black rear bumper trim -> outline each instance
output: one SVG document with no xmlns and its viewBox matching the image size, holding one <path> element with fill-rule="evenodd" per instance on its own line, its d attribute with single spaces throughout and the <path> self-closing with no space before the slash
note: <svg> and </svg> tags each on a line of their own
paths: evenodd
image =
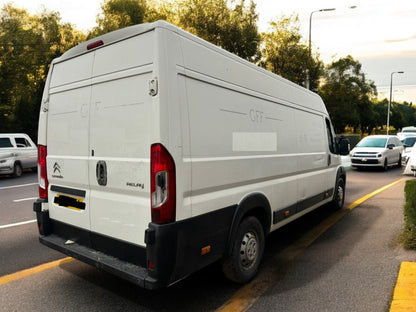
<svg viewBox="0 0 416 312">
<path fill-rule="evenodd" d="M 154 289 L 160 287 L 155 279 L 148 276 L 147 269 L 137 265 L 119 259 L 98 251 L 76 243 L 74 242 L 69 242 L 65 239 L 53 234 L 46 236 L 40 236 L 39 240 L 42 244 L 59 251 L 67 255 L 113 274 L 131 282 L 141 287 L 148 289 Z"/>
</svg>

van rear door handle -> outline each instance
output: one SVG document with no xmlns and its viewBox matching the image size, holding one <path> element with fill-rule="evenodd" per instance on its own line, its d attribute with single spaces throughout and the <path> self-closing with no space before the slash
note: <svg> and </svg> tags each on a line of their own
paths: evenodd
<svg viewBox="0 0 416 312">
<path fill-rule="evenodd" d="M 329 167 L 331 164 L 331 154 L 328 154 L 328 158 L 327 163 Z"/>
<path fill-rule="evenodd" d="M 107 182 L 107 171 L 106 162 L 104 161 L 98 161 L 96 167 L 96 175 L 97 181 L 99 185 L 106 186 Z"/>
</svg>

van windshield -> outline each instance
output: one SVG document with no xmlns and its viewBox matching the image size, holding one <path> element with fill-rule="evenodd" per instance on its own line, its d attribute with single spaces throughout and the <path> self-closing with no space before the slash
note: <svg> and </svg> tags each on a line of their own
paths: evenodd
<svg viewBox="0 0 416 312">
<path fill-rule="evenodd" d="M 385 147 L 387 139 L 388 138 L 383 138 L 367 137 L 360 141 L 357 145 L 357 147 L 376 147 L 381 148 Z"/>
</svg>

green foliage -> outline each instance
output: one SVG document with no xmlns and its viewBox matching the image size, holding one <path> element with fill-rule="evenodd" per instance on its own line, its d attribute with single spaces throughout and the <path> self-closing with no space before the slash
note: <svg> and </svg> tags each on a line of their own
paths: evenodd
<svg viewBox="0 0 416 312">
<path fill-rule="evenodd" d="M 235 4 L 234 1 L 220 0 L 178 0 L 173 10 L 174 16 L 168 17 L 168 20 L 174 24 L 192 33 L 245 59 L 250 60 L 254 58 L 258 53 L 258 49 L 261 38 L 257 28 L 257 24 L 258 16 L 255 10 L 255 4 L 251 0 L 247 6 L 246 0 L 241 0 Z M 229 3 L 234 5 L 230 7 Z"/>
<path fill-rule="evenodd" d="M 42 93 L 49 65 L 53 58 L 60 56 L 66 50 L 84 40 L 85 36 L 81 33 L 74 30 L 70 24 L 62 24 L 58 13 L 45 11 L 38 15 L 29 15 L 26 10 L 18 9 L 6 4 L 0 11 L 0 132 L 26 132 L 34 139 L 36 139 L 37 123 Z"/>
<path fill-rule="evenodd" d="M 262 34 L 263 46 L 261 53 L 262 59 L 259 65 L 270 71 L 275 73 L 300 85 L 304 85 L 308 67 L 309 69 L 311 85 L 310 86 L 312 90 L 317 89 L 320 76 L 322 72 L 323 66 L 322 62 L 317 57 L 313 58 L 309 55 L 309 47 L 301 43 L 302 38 L 299 32 L 299 19 L 297 15 L 293 15 L 288 17 L 284 16 L 279 20 L 270 22 L 269 32 Z"/>
<path fill-rule="evenodd" d="M 147 10 L 147 5 L 146 0 L 105 0 L 101 6 L 102 13 L 97 16 L 97 25 L 89 35 L 90 38 L 94 37 L 119 29 L 134 25 L 143 23 L 144 21 Z"/>
<path fill-rule="evenodd" d="M 391 111 L 390 124 L 396 129 L 400 129 L 406 126 L 412 125 L 416 125 L 416 108 L 411 105 L 413 104 L 405 102 L 401 104 L 393 102 L 392 104 L 391 102 Z"/>
<path fill-rule="evenodd" d="M 410 249 L 416 249 L 416 180 L 407 180 L 405 186 L 405 200 L 406 200 L 404 208 L 404 218 L 405 222 L 403 231 L 401 237 L 404 247 Z"/>
<path fill-rule="evenodd" d="M 371 127 L 373 123 L 372 116 L 374 111 L 373 102 L 377 92 L 373 81 L 368 81 L 361 69 L 361 63 L 349 56 L 338 60 L 327 66 L 325 74 L 325 82 L 320 89 L 320 93 L 326 104 L 329 113 L 335 125 L 335 129 L 337 133 L 342 133 L 347 125 L 356 129 L 360 129 L 362 134 Z"/>
</svg>

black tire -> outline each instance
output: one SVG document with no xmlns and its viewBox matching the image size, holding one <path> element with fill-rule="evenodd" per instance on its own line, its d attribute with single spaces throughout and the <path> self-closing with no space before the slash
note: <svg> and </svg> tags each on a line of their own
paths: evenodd
<svg viewBox="0 0 416 312">
<path fill-rule="evenodd" d="M 399 168 L 403 167 L 402 166 L 402 157 L 400 153 L 399 158 L 399 160 L 397 166 Z"/>
<path fill-rule="evenodd" d="M 15 163 L 14 166 L 13 176 L 16 177 L 20 177 L 22 174 L 22 168 L 20 164 L 19 163 Z"/>
<path fill-rule="evenodd" d="M 336 184 L 334 192 L 334 196 L 332 202 L 331 201 L 331 206 L 334 210 L 338 210 L 342 208 L 344 204 L 345 196 L 345 180 L 341 177 L 339 177 Z"/>
<path fill-rule="evenodd" d="M 388 170 L 388 162 L 387 158 L 385 158 L 383 166 L 383 170 L 386 171 Z"/>
<path fill-rule="evenodd" d="M 257 217 L 249 216 L 242 221 L 239 226 L 233 242 L 232 243 L 230 255 L 224 259 L 222 267 L 224 273 L 227 278 L 237 283 L 247 283 L 256 276 L 263 255 L 265 243 L 265 238 L 263 228 Z"/>
</svg>

